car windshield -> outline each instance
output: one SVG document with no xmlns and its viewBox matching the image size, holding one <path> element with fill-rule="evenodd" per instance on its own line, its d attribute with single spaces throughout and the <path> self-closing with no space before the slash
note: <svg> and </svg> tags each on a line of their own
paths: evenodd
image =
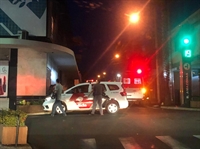
<svg viewBox="0 0 200 149">
<path fill-rule="evenodd" d="M 88 91 L 89 85 L 80 85 L 82 86 L 77 86 L 73 88 L 66 92 L 66 94 L 77 93 L 88 93 Z"/>
</svg>

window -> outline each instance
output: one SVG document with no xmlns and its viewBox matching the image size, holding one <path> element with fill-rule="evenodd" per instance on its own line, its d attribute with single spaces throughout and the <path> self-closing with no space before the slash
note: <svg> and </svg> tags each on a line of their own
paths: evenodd
<svg viewBox="0 0 200 149">
<path fill-rule="evenodd" d="M 113 84 L 112 86 L 112 84 L 108 84 L 108 86 L 109 90 L 113 91 L 114 90 L 119 90 L 119 87 L 118 86 Z"/>
<path fill-rule="evenodd" d="M 141 78 L 134 78 L 134 84 L 142 84 L 142 82 Z"/>
<path fill-rule="evenodd" d="M 65 93 L 68 94 L 73 93 L 71 94 L 76 93 L 88 93 L 88 89 L 89 85 L 81 85 L 83 86 L 78 86 L 72 89 Z"/>
<path fill-rule="evenodd" d="M 88 91 L 89 85 L 82 85 L 84 86 L 80 86 L 78 87 L 79 93 L 88 93 Z"/>
</svg>

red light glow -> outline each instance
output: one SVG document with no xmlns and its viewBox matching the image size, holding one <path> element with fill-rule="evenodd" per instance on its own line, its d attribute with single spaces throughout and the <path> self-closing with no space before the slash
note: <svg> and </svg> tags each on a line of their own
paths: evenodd
<svg viewBox="0 0 200 149">
<path fill-rule="evenodd" d="M 142 73 L 142 70 L 141 69 L 137 69 L 137 73 L 140 74 Z"/>
</svg>

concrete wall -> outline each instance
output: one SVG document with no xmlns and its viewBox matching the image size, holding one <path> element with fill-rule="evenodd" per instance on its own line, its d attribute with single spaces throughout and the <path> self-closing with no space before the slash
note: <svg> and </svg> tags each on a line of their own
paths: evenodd
<svg viewBox="0 0 200 149">
<path fill-rule="evenodd" d="M 45 96 L 46 94 L 46 80 L 47 62 L 47 54 L 43 52 L 39 52 L 32 49 L 26 48 L 19 48 L 18 51 L 18 58 L 17 77 L 17 96 Z"/>
</svg>

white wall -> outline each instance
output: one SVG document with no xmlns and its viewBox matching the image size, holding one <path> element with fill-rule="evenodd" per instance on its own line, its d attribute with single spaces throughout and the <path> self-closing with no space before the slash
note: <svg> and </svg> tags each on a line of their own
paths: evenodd
<svg viewBox="0 0 200 149">
<path fill-rule="evenodd" d="M 47 54 L 43 52 L 39 52 L 31 49 L 25 48 L 19 48 L 18 51 L 17 78 L 17 96 L 45 96 L 46 94 L 46 78 Z"/>
</svg>

